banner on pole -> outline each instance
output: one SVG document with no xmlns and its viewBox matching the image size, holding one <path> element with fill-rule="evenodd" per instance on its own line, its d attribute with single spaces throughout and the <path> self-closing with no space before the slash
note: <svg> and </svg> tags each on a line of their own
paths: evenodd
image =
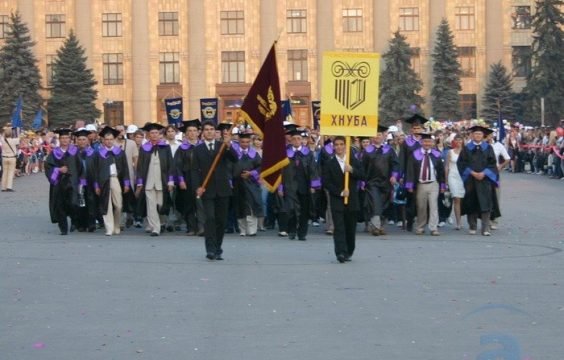
<svg viewBox="0 0 564 360">
<path fill-rule="evenodd" d="M 318 129 L 319 129 L 320 124 L 321 106 L 321 102 L 319 101 L 311 101 L 312 110 L 313 124 L 313 128 L 317 130 Z"/>
<path fill-rule="evenodd" d="M 218 122 L 218 98 L 200 98 L 201 120 L 202 122 L 207 121 L 213 121 L 216 125 Z"/>
<path fill-rule="evenodd" d="M 165 99 L 165 104 L 168 124 L 177 125 L 181 123 L 183 119 L 182 114 L 183 116 L 183 100 L 182 96 L 177 98 L 171 98 Z"/>
<path fill-rule="evenodd" d="M 376 136 L 378 125 L 378 102 L 380 53 L 325 52 L 323 56 L 322 81 L 322 88 L 321 131 L 323 135 L 363 136 Z"/>
</svg>

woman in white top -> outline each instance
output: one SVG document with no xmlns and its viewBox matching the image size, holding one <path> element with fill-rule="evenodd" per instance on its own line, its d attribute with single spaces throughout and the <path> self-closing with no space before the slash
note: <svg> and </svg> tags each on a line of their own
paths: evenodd
<svg viewBox="0 0 564 360">
<path fill-rule="evenodd" d="M 465 194 L 464 184 L 457 167 L 457 162 L 461 149 L 464 143 L 463 139 L 460 135 L 456 135 L 451 143 L 451 148 L 448 152 L 447 160 L 445 168 L 449 189 L 454 200 L 454 209 L 456 220 L 456 229 L 461 230 L 461 202 Z"/>
</svg>

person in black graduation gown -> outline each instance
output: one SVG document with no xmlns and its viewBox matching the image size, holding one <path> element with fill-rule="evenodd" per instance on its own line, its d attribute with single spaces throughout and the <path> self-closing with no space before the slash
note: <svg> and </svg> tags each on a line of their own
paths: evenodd
<svg viewBox="0 0 564 360">
<path fill-rule="evenodd" d="M 191 169 L 193 165 L 193 152 L 196 146 L 200 144 L 199 135 L 199 131 L 201 123 L 197 118 L 193 120 L 184 121 L 179 130 L 185 133 L 185 138 L 183 142 L 179 147 L 175 154 L 174 159 L 176 169 L 178 188 L 176 199 L 176 206 L 178 210 L 182 215 L 186 223 L 187 227 L 186 232 L 188 236 L 193 236 L 203 231 L 203 219 L 200 221 L 197 216 L 196 187 L 191 176 Z"/>
<path fill-rule="evenodd" d="M 471 133 L 471 141 L 464 146 L 461 151 L 457 162 L 457 166 L 465 185 L 465 195 L 462 205 L 462 213 L 467 215 L 471 235 L 476 234 L 477 226 L 477 219 L 481 217 L 481 231 L 483 236 L 490 236 L 490 216 L 492 211 L 499 212 L 495 199 L 495 188 L 498 183 L 499 177 L 495 155 L 493 147 L 483 138 L 492 132 L 490 129 L 480 126 L 474 126 L 469 129 Z"/>
<path fill-rule="evenodd" d="M 166 214 L 168 216 L 172 203 L 171 194 L 174 188 L 175 168 L 169 143 L 161 139 L 161 133 L 165 127 L 157 123 L 148 123 L 141 129 L 148 133 L 148 141 L 140 147 L 137 167 L 136 196 L 140 201 L 140 205 L 145 205 L 143 210 L 146 211 L 148 226 L 145 230 L 153 236 L 159 236 L 164 226 Z"/>
<path fill-rule="evenodd" d="M 79 148 L 72 144 L 70 137 L 73 130 L 66 128 L 54 130 L 59 136 L 60 146 L 54 149 L 47 158 L 45 165 L 45 173 L 50 183 L 49 200 L 49 206 L 51 221 L 58 224 L 61 235 L 67 235 L 69 229 L 68 218 L 71 218 L 71 222 L 75 225 L 76 221 L 77 209 L 79 204 L 78 200 L 79 188 L 85 185 L 87 181 L 83 178 L 82 169 L 82 165 L 78 156 Z"/>
<path fill-rule="evenodd" d="M 95 159 L 95 181 L 94 186 L 96 194 L 100 197 L 100 212 L 103 216 L 107 236 L 120 234 L 121 216 L 123 205 L 123 194 L 129 192 L 131 187 L 127 160 L 125 154 L 121 147 L 115 144 L 115 138 L 119 135 L 119 131 L 107 126 L 100 131 L 99 135 L 102 140 L 102 145 L 100 146 Z"/>
<path fill-rule="evenodd" d="M 423 125 L 429 120 L 418 114 L 414 114 L 413 116 L 405 120 L 405 122 L 411 125 L 411 134 L 406 137 L 400 148 L 398 157 L 400 168 L 401 176 L 405 184 L 405 180 L 407 164 L 408 159 L 412 156 L 413 152 L 421 147 L 421 134 L 423 131 Z M 416 201 L 413 193 L 407 192 L 407 202 L 405 206 L 406 210 L 406 220 L 407 224 L 405 224 L 407 231 L 412 231 L 414 219 L 416 215 Z"/>
<path fill-rule="evenodd" d="M 290 141 L 290 145 L 287 150 L 287 155 L 290 161 L 289 165 L 284 168 L 282 174 L 282 183 L 278 190 L 279 195 L 283 197 L 283 204 L 288 215 L 287 232 L 290 240 L 294 240 L 297 234 L 299 240 L 305 241 L 307 236 L 311 197 L 317 188 L 321 188 L 321 182 L 318 175 L 317 165 L 313 155 L 307 146 L 302 146 L 302 138 L 307 135 L 302 131 L 297 128 L 288 132 L 291 137 Z"/>
<path fill-rule="evenodd" d="M 74 132 L 76 145 L 78 146 L 79 150 L 78 155 L 82 165 L 82 169 L 86 183 L 81 189 L 82 193 L 80 196 L 84 199 L 82 204 L 79 200 L 79 206 L 76 220 L 77 222 L 76 226 L 79 232 L 83 232 L 87 229 L 90 232 L 94 232 L 96 228 L 96 219 L 98 215 L 97 201 L 94 189 L 95 175 L 94 164 L 96 151 L 90 146 L 90 141 L 88 137 L 90 131 L 83 129 Z"/>
<path fill-rule="evenodd" d="M 330 137 L 324 141 L 324 146 L 320 150 L 317 164 L 320 172 L 322 173 L 324 167 L 334 155 L 333 140 L 332 142 L 333 137 Z M 326 204 L 325 208 L 325 214 L 326 234 L 331 235 L 334 233 L 334 227 L 333 222 L 332 215 L 329 202 L 329 195 L 328 191 L 324 188 L 322 183 L 323 193 L 324 198 Z"/>
<path fill-rule="evenodd" d="M 261 158 L 256 150 L 250 147 L 252 134 L 248 133 L 241 133 L 239 136 L 239 146 L 236 150 L 238 157 L 238 161 L 234 164 L 233 171 L 233 181 L 235 204 L 235 210 L 238 221 L 241 236 L 256 236 L 258 228 L 258 217 L 264 216 L 263 211 L 260 182 L 259 184 L 260 176 Z"/>
<path fill-rule="evenodd" d="M 395 151 L 388 145 L 384 141 L 387 128 L 379 125 L 377 135 L 374 140 L 374 144 L 366 148 L 362 157 L 362 163 L 366 179 L 365 186 L 365 190 L 364 209 L 366 213 L 365 217 L 369 224 L 369 229 L 374 236 L 385 235 L 383 214 L 390 204 L 392 187 L 399 178 L 399 163 Z"/>
<path fill-rule="evenodd" d="M 355 250 L 356 222 L 360 208 L 359 199 L 358 181 L 363 180 L 364 174 L 360 161 L 351 153 L 350 164 L 346 164 L 346 146 L 345 138 L 341 136 L 337 136 L 333 142 L 335 152 L 333 157 L 323 166 L 322 180 L 329 194 L 329 200 L 334 222 L 334 231 L 333 235 L 335 255 L 340 263 L 349 261 Z M 349 172 L 349 189 L 345 190 L 344 182 L 345 172 Z M 348 204 L 344 203 L 344 197 L 348 197 Z"/>
<path fill-rule="evenodd" d="M 191 170 L 192 178 L 197 189 L 196 194 L 202 201 L 205 215 L 204 230 L 206 253 L 207 260 L 223 260 L 222 255 L 223 251 L 222 247 L 224 232 L 228 214 L 229 198 L 232 194 L 232 187 L 230 182 L 232 174 L 229 164 L 237 161 L 237 155 L 231 144 L 231 136 L 229 132 L 225 133 L 223 140 L 226 145 L 225 151 L 223 152 L 215 170 L 211 176 L 205 189 L 203 185 L 204 181 L 211 168 L 213 162 L 221 147 L 221 142 L 215 139 L 215 127 L 212 121 L 205 121 L 202 125 L 202 132 L 203 142 L 193 150 L 193 165 Z"/>
</svg>

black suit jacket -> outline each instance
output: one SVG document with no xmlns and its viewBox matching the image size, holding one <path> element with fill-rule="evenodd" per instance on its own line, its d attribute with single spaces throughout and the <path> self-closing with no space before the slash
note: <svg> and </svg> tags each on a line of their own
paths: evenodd
<svg viewBox="0 0 564 360">
<path fill-rule="evenodd" d="M 406 171 L 406 183 L 405 187 L 408 189 L 416 189 L 419 181 L 419 175 L 420 175 L 423 158 L 423 151 L 422 148 L 414 151 L 408 159 Z M 441 157 L 441 153 L 437 149 L 432 149 L 430 160 L 433 164 L 436 180 L 439 184 L 441 190 L 446 188 L 445 179 L 445 174 L 444 165 Z"/>
<path fill-rule="evenodd" d="M 232 176 L 230 163 L 236 162 L 238 158 L 234 149 L 231 147 L 225 150 L 216 168 L 207 185 L 206 190 L 201 199 L 212 199 L 218 197 L 228 197 L 232 195 L 232 186 L 231 182 Z M 208 149 L 206 143 L 204 142 L 194 148 L 193 153 L 191 175 L 196 188 L 201 187 L 210 169 L 216 155 L 221 147 L 222 143 L 216 140 L 214 144 L 214 151 L 212 152 Z"/>
<path fill-rule="evenodd" d="M 329 193 L 330 197 L 330 202 L 331 208 L 337 211 L 343 211 L 345 208 L 344 199 L 341 195 L 341 193 L 344 189 L 344 174 L 337 160 L 334 155 L 322 169 L 322 179 L 324 187 Z M 353 170 L 349 177 L 349 202 L 347 206 L 349 211 L 359 211 L 360 209 L 359 193 L 358 188 L 358 181 L 364 180 L 364 172 L 361 163 L 356 157 L 352 156 L 352 151 L 351 156 L 350 165 L 352 166 Z"/>
</svg>

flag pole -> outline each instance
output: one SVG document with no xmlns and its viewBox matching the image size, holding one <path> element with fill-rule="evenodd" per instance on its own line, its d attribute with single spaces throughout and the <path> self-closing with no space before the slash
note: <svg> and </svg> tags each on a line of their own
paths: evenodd
<svg viewBox="0 0 564 360">
<path fill-rule="evenodd" d="M 227 146 L 225 142 L 222 142 L 222 144 L 212 163 L 212 164 L 201 186 L 204 190 L 204 192 L 206 188 L 211 178 L 211 177 L 215 171 L 219 162 L 224 151 Z M 239 120 L 239 112 L 236 112 L 236 117 L 229 131 L 230 135 L 235 126 L 238 124 Z M 196 198 L 200 198 L 199 196 Z"/>
<path fill-rule="evenodd" d="M 346 144 L 345 142 L 346 149 L 345 162 L 346 166 L 350 164 L 351 144 L 351 138 L 350 136 L 346 136 Z M 349 190 L 349 181 L 350 173 L 345 171 L 344 176 L 345 176 L 344 181 L 344 190 L 348 192 Z M 347 197 L 344 197 L 344 204 L 347 205 L 349 200 L 349 196 L 345 196 Z"/>
</svg>

